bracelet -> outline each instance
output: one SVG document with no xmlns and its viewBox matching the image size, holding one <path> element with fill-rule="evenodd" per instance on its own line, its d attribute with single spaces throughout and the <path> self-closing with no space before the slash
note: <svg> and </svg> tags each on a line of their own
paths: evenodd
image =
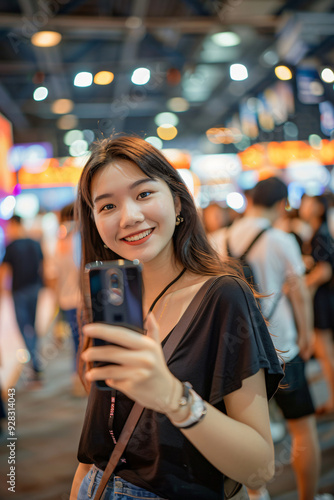
<svg viewBox="0 0 334 500">
<path fill-rule="evenodd" d="M 201 397 L 193 390 L 191 384 L 187 382 L 183 383 L 184 391 L 182 396 L 179 401 L 179 405 L 183 406 L 189 403 L 189 397 L 184 397 L 184 394 L 191 396 L 190 412 L 186 419 L 180 422 L 174 422 L 172 419 L 171 421 L 175 427 L 183 429 L 188 429 L 192 427 L 201 421 L 205 416 L 207 412 L 207 408 L 205 403 Z"/>
</svg>

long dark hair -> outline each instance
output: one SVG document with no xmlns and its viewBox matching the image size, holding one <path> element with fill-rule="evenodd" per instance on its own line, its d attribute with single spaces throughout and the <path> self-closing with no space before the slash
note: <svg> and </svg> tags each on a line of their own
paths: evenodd
<svg viewBox="0 0 334 500">
<path fill-rule="evenodd" d="M 187 270 L 200 275 L 218 275 L 227 274 L 242 275 L 231 264 L 228 259 L 222 261 L 219 256 L 209 243 L 202 223 L 191 195 L 181 177 L 160 151 L 144 140 L 138 137 L 126 136 L 118 136 L 99 141 L 95 144 L 90 156 L 82 172 L 78 187 L 78 192 L 76 204 L 76 212 L 81 233 L 82 249 L 81 275 L 82 279 L 81 287 L 84 295 L 84 268 L 87 263 L 97 260 L 112 260 L 122 258 L 111 250 L 105 247 L 96 227 L 93 215 L 93 202 L 91 196 L 91 185 L 93 177 L 98 171 L 118 159 L 124 159 L 135 163 L 148 177 L 165 181 L 169 188 L 174 199 L 178 196 L 181 202 L 181 214 L 185 221 L 176 227 L 173 238 L 175 257 Z M 83 314 L 84 321 L 87 315 Z"/>
</svg>

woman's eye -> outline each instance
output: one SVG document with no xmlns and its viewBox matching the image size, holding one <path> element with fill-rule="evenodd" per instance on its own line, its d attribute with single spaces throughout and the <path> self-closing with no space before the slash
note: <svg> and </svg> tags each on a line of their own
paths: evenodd
<svg viewBox="0 0 334 500">
<path fill-rule="evenodd" d="M 151 194 L 151 192 L 148 191 L 140 193 L 138 197 L 142 199 L 143 198 L 145 198 Z"/>
<path fill-rule="evenodd" d="M 110 210 L 116 206 L 112 204 L 106 204 L 108 205 L 103 206 L 101 210 L 102 211 L 106 211 Z"/>
</svg>

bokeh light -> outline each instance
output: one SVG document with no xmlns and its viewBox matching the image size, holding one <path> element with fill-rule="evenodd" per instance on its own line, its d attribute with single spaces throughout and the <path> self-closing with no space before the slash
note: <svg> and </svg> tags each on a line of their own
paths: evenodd
<svg viewBox="0 0 334 500">
<path fill-rule="evenodd" d="M 142 68 L 137 68 L 133 73 L 131 77 L 131 82 L 137 85 L 143 85 L 149 82 L 150 78 L 150 70 L 147 68 L 140 67 Z"/>
<path fill-rule="evenodd" d="M 178 132 L 176 127 L 172 125 L 165 125 L 163 126 L 159 126 L 157 130 L 157 133 L 159 137 L 163 140 L 171 140 L 175 138 Z"/>
<path fill-rule="evenodd" d="M 106 71 L 101 71 L 94 75 L 94 83 L 98 85 L 107 85 L 111 83 L 114 79 L 114 75 L 112 72 Z"/>
<path fill-rule="evenodd" d="M 73 110 L 74 105 L 73 101 L 69 99 L 59 99 L 55 101 L 54 101 L 51 107 L 51 111 L 56 114 L 66 114 Z"/>
<path fill-rule="evenodd" d="M 87 87 L 91 85 L 93 81 L 93 77 L 92 73 L 88 72 L 80 72 L 75 76 L 74 81 L 74 85 L 78 87 Z"/>
<path fill-rule="evenodd" d="M 33 99 L 36 101 L 40 101 L 45 100 L 48 95 L 48 90 L 46 87 L 42 86 L 37 88 L 36 88 L 33 94 Z"/>
<path fill-rule="evenodd" d="M 275 67 L 275 74 L 279 79 L 284 81 L 292 79 L 292 73 L 290 69 L 286 66 L 282 65 Z"/>
<path fill-rule="evenodd" d="M 163 141 L 158 137 L 154 136 L 150 136 L 144 139 L 148 142 L 155 147 L 160 150 L 163 146 Z"/>
<path fill-rule="evenodd" d="M 232 64 L 230 67 L 230 76 L 232 80 L 237 81 L 242 81 L 248 78 L 248 71 L 246 67 L 242 64 Z"/>
<path fill-rule="evenodd" d="M 51 47 L 55 46 L 59 44 L 62 38 L 61 34 L 57 32 L 53 31 L 40 31 L 38 32 L 33 34 L 31 38 L 31 43 L 36 46 L 41 47 Z"/>
</svg>

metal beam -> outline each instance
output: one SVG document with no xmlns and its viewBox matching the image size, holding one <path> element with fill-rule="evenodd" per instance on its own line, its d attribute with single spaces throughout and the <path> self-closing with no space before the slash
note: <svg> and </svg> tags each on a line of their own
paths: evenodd
<svg viewBox="0 0 334 500">
<path fill-rule="evenodd" d="M 195 33 L 204 34 L 214 27 L 218 29 L 224 26 L 236 25 L 245 26 L 250 26 L 254 28 L 268 28 L 274 30 L 279 26 L 279 18 L 272 15 L 268 15 L 249 17 L 231 13 L 225 18 L 221 20 L 216 16 L 190 17 L 147 17 L 142 19 L 142 26 L 146 29 L 152 31 L 168 28 L 172 28 L 182 33 Z M 85 30 L 86 34 L 97 33 L 104 31 L 116 30 L 123 31 L 130 31 L 128 25 L 128 17 L 102 17 L 98 18 L 82 16 L 66 16 L 59 15 L 52 17 L 50 16 L 48 22 L 43 25 L 43 29 L 49 28 L 58 29 L 69 36 L 79 30 Z M 15 29 L 25 37 L 30 36 L 39 29 L 36 14 L 33 16 L 22 16 L 18 14 L 10 14 L 2 13 L 0 19 L 0 28 Z"/>
</svg>

